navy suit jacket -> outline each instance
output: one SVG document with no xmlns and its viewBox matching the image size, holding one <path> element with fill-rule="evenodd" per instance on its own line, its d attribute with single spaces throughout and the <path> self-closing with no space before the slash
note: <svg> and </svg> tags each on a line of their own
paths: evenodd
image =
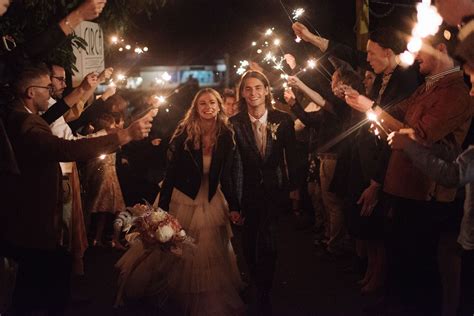
<svg viewBox="0 0 474 316">
<path fill-rule="evenodd" d="M 257 200 L 263 198 L 276 201 L 281 200 L 283 196 L 288 200 L 288 190 L 296 190 L 298 181 L 297 168 L 296 142 L 294 124 L 289 114 L 275 109 L 269 109 L 267 123 L 267 134 L 265 156 L 261 156 L 257 148 L 251 123 L 247 111 L 243 111 L 231 118 L 230 120 L 234 129 L 237 149 L 233 165 L 234 187 L 240 203 L 240 208 L 243 212 Z M 270 125 L 278 127 L 274 133 L 269 129 Z M 263 191 L 265 196 L 257 196 Z"/>
</svg>

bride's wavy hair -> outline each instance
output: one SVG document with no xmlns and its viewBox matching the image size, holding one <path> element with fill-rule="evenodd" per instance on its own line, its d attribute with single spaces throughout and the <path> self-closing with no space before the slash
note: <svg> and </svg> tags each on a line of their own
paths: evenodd
<svg viewBox="0 0 474 316">
<path fill-rule="evenodd" d="M 202 133 L 199 114 L 197 108 L 199 98 L 206 93 L 213 95 L 217 99 L 219 110 L 216 119 L 216 126 L 212 141 L 215 145 L 218 137 L 221 133 L 227 130 L 232 132 L 228 119 L 223 110 L 223 101 L 219 93 L 215 90 L 211 88 L 204 88 L 197 92 L 193 100 L 190 108 L 186 113 L 183 119 L 179 124 L 170 141 L 171 142 L 185 131 L 187 136 L 184 144 L 186 151 L 191 149 L 198 150 L 201 146 L 201 137 Z"/>
</svg>

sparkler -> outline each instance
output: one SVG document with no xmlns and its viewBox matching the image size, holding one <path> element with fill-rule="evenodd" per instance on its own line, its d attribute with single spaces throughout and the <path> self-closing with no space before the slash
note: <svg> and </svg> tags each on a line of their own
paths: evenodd
<svg viewBox="0 0 474 316">
<path fill-rule="evenodd" d="M 379 128 L 383 131 L 386 136 L 390 135 L 389 134 L 385 128 L 382 125 L 378 118 L 377 114 L 371 110 L 369 110 L 366 114 L 368 120 L 372 122 Z M 378 129 L 376 129 L 376 134 L 378 137 Z"/>
<path fill-rule="evenodd" d="M 407 46 L 408 51 L 412 53 L 416 53 L 420 51 L 422 47 L 422 39 L 418 37 L 412 37 L 408 43 Z"/>
<path fill-rule="evenodd" d="M 170 74 L 168 72 L 164 72 L 161 77 L 165 82 L 169 82 L 172 78 Z"/>
<path fill-rule="evenodd" d="M 265 36 L 269 36 L 272 35 L 273 31 L 274 28 L 268 28 L 265 33 Z"/>
<path fill-rule="evenodd" d="M 308 67 L 312 69 L 314 69 L 317 65 L 317 61 L 314 59 L 309 59 L 307 62 Z"/>
<path fill-rule="evenodd" d="M 304 13 L 306 11 L 302 8 L 298 8 L 294 10 L 293 9 L 293 13 L 292 17 L 294 21 L 297 21 L 299 17 L 301 17 Z"/>
<path fill-rule="evenodd" d="M 439 14 L 435 6 L 432 6 L 430 0 L 423 0 L 422 2 L 417 4 L 417 22 L 414 27 L 412 31 L 412 37 L 408 43 L 406 51 L 399 55 L 400 60 L 405 66 L 409 66 L 413 64 L 415 59 L 415 54 L 419 52 L 422 48 L 422 39 L 428 36 L 433 35 L 437 33 L 442 22 L 442 18 Z"/>
<path fill-rule="evenodd" d="M 242 75 L 246 71 L 248 66 L 249 66 L 249 62 L 246 60 L 241 60 L 240 63 L 240 65 L 236 72 L 238 75 Z"/>
<path fill-rule="evenodd" d="M 415 60 L 415 55 L 407 50 L 399 55 L 400 62 L 405 66 L 409 66 L 413 64 Z"/>
<path fill-rule="evenodd" d="M 117 73 L 117 79 L 118 81 L 122 81 L 126 79 L 126 76 L 123 74 L 119 73 L 118 75 Z"/>
<path fill-rule="evenodd" d="M 159 102 L 159 105 L 161 105 L 165 103 L 166 101 L 166 97 L 161 95 L 162 96 L 157 96 L 153 97 Z"/>
</svg>

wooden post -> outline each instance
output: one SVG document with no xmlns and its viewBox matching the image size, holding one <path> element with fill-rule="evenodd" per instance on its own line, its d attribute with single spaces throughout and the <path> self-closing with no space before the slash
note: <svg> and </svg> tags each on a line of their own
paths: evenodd
<svg viewBox="0 0 474 316">
<path fill-rule="evenodd" d="M 356 28 L 357 46 L 358 50 L 365 51 L 366 49 L 366 45 L 368 40 L 369 32 L 369 0 L 356 0 Z"/>
</svg>

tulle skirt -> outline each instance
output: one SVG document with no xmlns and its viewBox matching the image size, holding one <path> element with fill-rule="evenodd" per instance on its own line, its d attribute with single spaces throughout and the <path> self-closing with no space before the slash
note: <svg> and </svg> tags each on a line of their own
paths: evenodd
<svg viewBox="0 0 474 316">
<path fill-rule="evenodd" d="M 170 213 L 175 216 L 186 231 L 188 235 L 195 239 L 195 247 L 184 247 L 181 257 L 169 252 L 165 252 L 157 247 L 152 249 L 144 249 L 141 241 L 137 240 L 132 243 L 130 248 L 116 264 L 120 271 L 118 300 L 122 295 L 126 298 L 135 299 L 147 297 L 154 300 L 161 305 L 171 301 L 178 305 L 184 315 L 242 315 L 244 311 L 244 306 L 238 293 L 242 286 L 235 255 L 230 240 L 232 235 L 228 217 L 228 207 L 222 193 L 219 189 L 210 203 L 207 198 L 207 183 L 203 183 L 197 198 L 193 200 L 178 190 L 173 191 L 170 207 Z"/>
</svg>

